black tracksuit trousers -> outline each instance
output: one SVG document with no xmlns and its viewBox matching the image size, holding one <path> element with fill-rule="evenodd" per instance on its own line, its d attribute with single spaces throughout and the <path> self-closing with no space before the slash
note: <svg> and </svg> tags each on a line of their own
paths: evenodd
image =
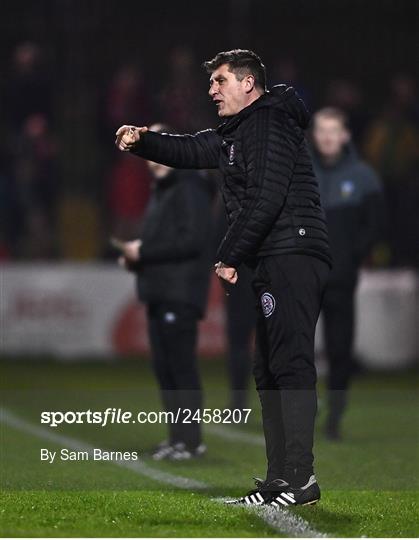
<svg viewBox="0 0 419 540">
<path fill-rule="evenodd" d="M 330 270 L 328 264 L 313 256 L 298 254 L 287 254 L 260 258 L 256 267 L 252 284 L 257 300 L 256 354 L 254 364 L 254 374 L 262 408 L 262 415 L 268 465 L 267 480 L 279 478 L 287 480 L 292 486 L 303 486 L 313 472 L 313 446 L 314 422 L 317 409 L 316 382 L 317 377 L 314 360 L 314 336 L 324 291 Z"/>
<path fill-rule="evenodd" d="M 347 403 L 347 394 L 354 368 L 353 356 L 354 320 L 354 312 L 356 277 L 345 281 L 335 282 L 330 282 L 326 290 L 322 307 L 326 350 L 329 367 L 327 382 L 329 412 L 326 422 L 326 430 L 333 432 L 338 429 Z"/>
<path fill-rule="evenodd" d="M 148 320 L 149 336 L 152 353 L 152 361 L 155 374 L 159 383 L 163 405 L 166 411 L 173 411 L 175 416 L 178 409 L 182 410 L 187 409 L 192 410 L 192 415 L 180 413 L 179 422 L 168 424 L 169 430 L 169 440 L 170 444 L 182 442 L 190 449 L 195 449 L 201 442 L 201 429 L 199 423 L 191 420 L 194 412 L 202 407 L 202 392 L 196 354 L 198 315 L 197 310 L 190 306 L 180 303 L 148 304 Z M 182 423 L 185 418 L 190 419 L 191 423 Z"/>
<path fill-rule="evenodd" d="M 251 282 L 253 275 L 250 269 L 243 265 L 240 269 L 240 278 L 234 287 L 230 287 L 230 294 L 225 297 L 225 301 L 227 320 L 228 359 L 227 364 L 231 394 L 230 405 L 231 409 L 241 408 L 245 408 L 247 399 L 249 381 L 251 377 L 252 355 L 252 339 L 256 321 L 255 312 L 253 304 L 253 294 L 251 286 Z"/>
</svg>

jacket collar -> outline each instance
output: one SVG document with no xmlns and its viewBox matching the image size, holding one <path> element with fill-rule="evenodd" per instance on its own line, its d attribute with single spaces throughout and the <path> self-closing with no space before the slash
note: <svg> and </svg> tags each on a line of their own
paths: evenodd
<svg viewBox="0 0 419 540">
<path fill-rule="evenodd" d="M 275 107 L 283 111 L 295 119 L 298 125 L 304 129 L 307 127 L 310 116 L 304 104 L 296 92 L 294 88 L 285 84 L 278 84 L 267 90 L 257 99 L 234 116 L 230 117 L 224 122 L 217 127 L 217 132 L 222 136 L 227 135 L 233 131 L 243 119 L 247 117 L 256 110 L 265 107 Z"/>
</svg>

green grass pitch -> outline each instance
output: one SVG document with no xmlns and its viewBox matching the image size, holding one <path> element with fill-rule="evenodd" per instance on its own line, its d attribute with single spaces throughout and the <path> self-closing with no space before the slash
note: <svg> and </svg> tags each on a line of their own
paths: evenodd
<svg viewBox="0 0 419 540">
<path fill-rule="evenodd" d="M 75 424 L 54 429 L 40 426 L 39 415 L 41 410 L 101 410 L 107 407 L 120 407 L 127 410 L 159 410 L 158 393 L 148 361 L 129 359 L 109 363 L 89 362 L 73 364 L 42 361 L 27 362 L 8 359 L 0 364 L 1 405 L 16 416 L 33 426 L 95 446 L 115 450 L 138 451 L 149 470 L 194 480 L 206 485 L 200 488 L 183 489 L 113 463 L 91 461 L 42 463 L 39 458 L 40 448 L 58 450 L 65 445 L 46 440 L 17 426 L 1 423 L 1 466 L 0 535 L 15 537 L 103 536 L 110 537 L 252 537 L 293 536 L 293 530 L 273 524 L 257 513 L 241 507 L 225 507 L 216 498 L 242 494 L 252 487 L 252 476 L 264 476 L 265 461 L 261 435 L 260 412 L 256 394 L 252 390 L 250 423 L 236 427 L 222 426 L 221 433 L 204 425 L 204 437 L 209 449 L 206 457 L 189 463 L 154 463 L 146 453 L 165 436 L 165 427 L 161 425 L 95 427 Z M 343 443 L 331 443 L 324 440 L 321 428 L 324 420 L 323 389 L 320 383 L 320 402 L 316 438 L 316 473 L 322 489 L 322 501 L 314 507 L 295 508 L 285 511 L 288 517 L 302 518 L 311 531 L 330 536 L 399 537 L 418 536 L 419 409 L 416 372 L 404 374 L 370 374 L 356 379 L 351 396 L 349 411 L 345 419 Z M 214 360 L 201 362 L 205 393 L 205 406 L 222 408 L 227 405 L 226 375 L 223 361 Z M 223 437 L 223 431 L 249 435 L 251 442 Z"/>
</svg>

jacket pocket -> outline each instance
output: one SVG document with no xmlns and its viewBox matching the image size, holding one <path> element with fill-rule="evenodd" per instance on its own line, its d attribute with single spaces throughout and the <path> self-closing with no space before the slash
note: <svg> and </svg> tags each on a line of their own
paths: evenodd
<svg viewBox="0 0 419 540">
<path fill-rule="evenodd" d="M 268 285 L 269 284 L 271 284 L 271 278 L 269 272 L 267 271 L 265 257 L 261 257 L 256 267 L 254 277 L 255 275 L 255 280 L 256 280 L 260 283 Z"/>
</svg>

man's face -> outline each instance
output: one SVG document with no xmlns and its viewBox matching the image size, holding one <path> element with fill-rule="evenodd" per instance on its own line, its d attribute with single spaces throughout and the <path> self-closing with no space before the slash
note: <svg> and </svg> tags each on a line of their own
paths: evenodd
<svg viewBox="0 0 419 540">
<path fill-rule="evenodd" d="M 213 101 L 216 105 L 218 110 L 218 116 L 222 117 L 226 117 L 234 115 L 241 111 L 248 103 L 248 95 L 254 86 L 254 78 L 250 75 L 244 77 L 241 81 L 237 80 L 236 75 L 232 72 L 230 72 L 228 64 L 223 64 L 211 74 L 209 94 Z"/>
<path fill-rule="evenodd" d="M 319 116 L 320 117 L 315 118 L 313 132 L 314 143 L 317 150 L 324 158 L 332 158 L 338 156 L 341 152 L 345 144 L 349 141 L 350 137 L 349 131 L 345 127 L 339 119 Z"/>
</svg>

